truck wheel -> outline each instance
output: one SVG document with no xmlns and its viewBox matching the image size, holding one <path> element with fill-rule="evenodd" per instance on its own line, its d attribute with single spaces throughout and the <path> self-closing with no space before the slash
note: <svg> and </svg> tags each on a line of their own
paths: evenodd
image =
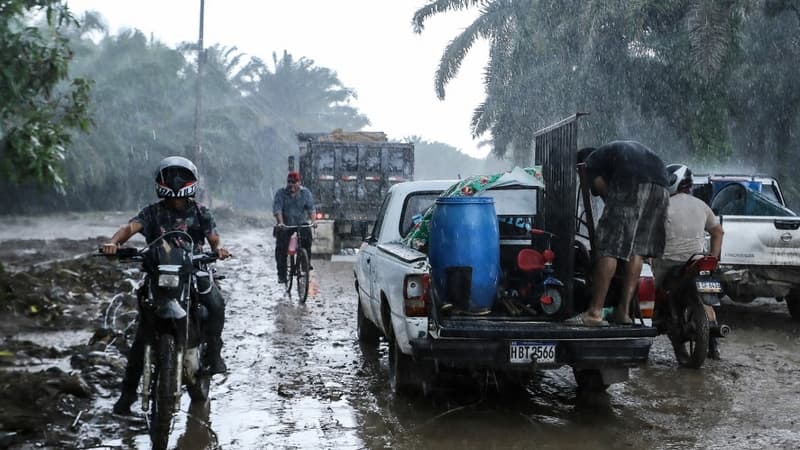
<svg viewBox="0 0 800 450">
<path fill-rule="evenodd" d="M 579 369 L 573 368 L 573 373 L 579 391 L 589 393 L 596 393 L 605 392 L 610 385 L 603 383 L 603 378 L 600 370 L 594 369 Z"/>
<path fill-rule="evenodd" d="M 422 372 L 416 367 L 412 357 L 403 353 L 400 349 L 394 337 L 391 337 L 389 345 L 389 360 L 390 384 L 393 392 L 398 395 L 410 396 L 422 394 L 427 395 L 430 391 L 430 383 L 426 378 L 422 376 Z"/>
<path fill-rule="evenodd" d="M 786 303 L 790 314 L 793 320 L 800 321 L 800 289 L 794 289 L 790 291 L 789 295 L 785 297 Z"/>
<path fill-rule="evenodd" d="M 358 303 L 357 310 L 357 334 L 360 345 L 365 349 L 374 350 L 378 347 L 381 334 L 380 330 L 367 318 L 363 312 L 362 306 L 359 293 L 357 303 Z"/>
</svg>

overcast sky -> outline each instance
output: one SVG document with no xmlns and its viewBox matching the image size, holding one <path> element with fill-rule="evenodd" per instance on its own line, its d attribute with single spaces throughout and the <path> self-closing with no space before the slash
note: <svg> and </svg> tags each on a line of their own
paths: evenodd
<svg viewBox="0 0 800 450">
<path fill-rule="evenodd" d="M 411 25 L 412 14 L 428 1 L 421 0 L 205 0 L 205 45 L 236 46 L 241 52 L 271 61 L 273 52 L 282 53 L 284 49 L 297 58 L 304 57 L 314 60 L 316 66 L 334 69 L 345 86 L 355 89 L 359 95 L 354 105 L 372 121 L 369 130 L 384 131 L 393 139 L 417 134 L 427 140 L 447 143 L 473 156 L 483 157 L 490 149 L 480 148 L 470 135 L 469 124 L 472 112 L 483 98 L 482 76 L 488 53 L 488 44 L 482 41 L 475 45 L 461 67 L 459 77 L 448 85 L 444 102 L 437 99 L 433 87 L 433 77 L 444 47 L 478 15 L 476 10 L 440 14 L 429 20 L 422 34 L 414 34 Z M 198 36 L 200 0 L 66 0 L 77 16 L 87 9 L 101 12 L 113 34 L 122 28 L 137 28 L 170 45 L 186 41 L 196 41 Z"/>
</svg>

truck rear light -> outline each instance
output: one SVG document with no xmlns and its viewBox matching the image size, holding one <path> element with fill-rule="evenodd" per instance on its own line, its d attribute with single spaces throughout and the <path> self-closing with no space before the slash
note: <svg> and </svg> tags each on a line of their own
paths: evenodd
<svg viewBox="0 0 800 450">
<path fill-rule="evenodd" d="M 353 181 L 357 180 L 358 177 L 354 175 L 345 175 L 341 177 L 343 181 Z"/>
<path fill-rule="evenodd" d="M 645 276 L 639 278 L 638 293 L 639 305 L 641 312 L 643 318 L 652 318 L 653 311 L 656 299 L 655 283 L 653 277 Z"/>
<path fill-rule="evenodd" d="M 324 218 L 323 213 L 319 212 L 317 212 L 316 215 L 316 219 L 319 220 Z"/>
<path fill-rule="evenodd" d="M 718 261 L 716 257 L 710 256 L 704 256 L 698 260 L 694 263 L 700 275 L 710 275 L 712 271 L 716 270 Z"/>
<path fill-rule="evenodd" d="M 404 312 L 407 317 L 427 317 L 430 301 L 429 295 L 430 283 L 430 274 L 412 274 L 405 277 L 403 290 L 404 300 Z"/>
</svg>

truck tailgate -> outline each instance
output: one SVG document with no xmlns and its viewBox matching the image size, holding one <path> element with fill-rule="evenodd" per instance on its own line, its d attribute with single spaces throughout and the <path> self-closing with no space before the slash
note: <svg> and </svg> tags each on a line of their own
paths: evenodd
<svg viewBox="0 0 800 450">
<path fill-rule="evenodd" d="M 442 321 L 438 336 L 444 338 L 491 339 L 552 339 L 557 340 L 580 339 L 611 339 L 626 338 L 655 337 L 658 333 L 654 327 L 642 326 L 614 326 L 600 327 L 570 326 L 557 322 L 531 321 L 466 318 L 464 319 L 450 319 Z"/>
<path fill-rule="evenodd" d="M 653 339 L 658 333 L 654 327 L 639 326 L 577 327 L 554 322 L 544 322 L 474 319 L 445 319 L 435 336 L 410 340 L 415 359 L 434 360 L 449 367 L 509 369 L 526 370 L 532 367 L 556 367 L 567 365 L 577 368 L 633 367 L 646 362 Z"/>
<path fill-rule="evenodd" d="M 750 265 L 795 266 L 800 259 L 800 217 L 733 216 L 721 216 L 721 222 L 725 232 L 723 240 L 720 264 Z M 741 236 L 750 236 L 742 240 Z"/>
</svg>

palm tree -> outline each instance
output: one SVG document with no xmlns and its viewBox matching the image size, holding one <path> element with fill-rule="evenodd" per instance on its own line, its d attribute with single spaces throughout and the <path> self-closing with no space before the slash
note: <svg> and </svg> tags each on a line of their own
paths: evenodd
<svg viewBox="0 0 800 450">
<path fill-rule="evenodd" d="M 446 94 L 445 89 L 447 83 L 457 76 L 461 63 L 477 39 L 488 39 L 490 43 L 490 60 L 486 67 L 485 82 L 487 89 L 487 98 L 474 112 L 471 124 L 473 137 L 477 138 L 489 131 L 493 132 L 493 154 L 502 158 L 515 140 L 513 130 L 506 125 L 510 110 L 503 108 L 504 102 L 493 95 L 510 86 L 514 68 L 511 60 L 513 56 L 514 34 L 518 27 L 520 16 L 516 14 L 532 2 L 505 0 L 492 1 L 482 0 L 435 0 L 416 11 L 412 20 L 414 31 L 420 34 L 424 29 L 425 21 L 432 16 L 449 11 L 479 8 L 480 14 L 473 23 L 466 28 L 448 44 L 444 51 L 434 78 L 434 87 L 438 98 L 444 99 Z"/>
</svg>

